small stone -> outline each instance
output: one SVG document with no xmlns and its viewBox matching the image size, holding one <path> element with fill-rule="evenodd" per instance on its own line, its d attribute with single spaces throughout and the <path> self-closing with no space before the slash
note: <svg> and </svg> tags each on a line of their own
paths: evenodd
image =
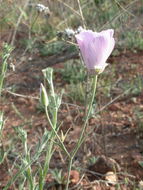
<svg viewBox="0 0 143 190">
<path fill-rule="evenodd" d="M 71 122 L 73 120 L 72 116 L 68 115 L 66 118 L 67 122 Z"/>
<path fill-rule="evenodd" d="M 78 183 L 80 178 L 79 172 L 75 170 L 71 170 L 70 175 L 71 182 L 74 184 Z"/>
<path fill-rule="evenodd" d="M 117 176 L 114 172 L 110 171 L 106 173 L 105 180 L 106 180 L 111 184 L 117 184 L 118 181 Z"/>
<path fill-rule="evenodd" d="M 142 180 L 140 181 L 139 182 L 138 186 L 140 190 L 143 190 L 143 181 Z"/>
<path fill-rule="evenodd" d="M 132 98 L 131 99 L 131 100 L 133 103 L 137 103 L 137 99 L 138 98 L 134 97 Z"/>
</svg>

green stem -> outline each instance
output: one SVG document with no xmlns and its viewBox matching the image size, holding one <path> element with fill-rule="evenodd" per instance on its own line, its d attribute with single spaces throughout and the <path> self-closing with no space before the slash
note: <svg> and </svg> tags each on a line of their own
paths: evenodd
<svg viewBox="0 0 143 190">
<path fill-rule="evenodd" d="M 36 22 L 39 16 L 39 13 L 38 13 L 33 22 L 31 25 L 30 30 L 30 35 L 33 29 L 34 25 Z"/>
<path fill-rule="evenodd" d="M 1 96 L 2 89 L 3 87 L 4 79 L 6 75 L 7 67 L 8 63 L 7 65 L 7 61 L 10 55 L 11 50 L 9 49 L 8 48 L 5 44 L 6 48 L 5 52 L 6 50 L 6 52 L 3 53 L 2 58 L 2 63 L 0 77 L 0 98 Z"/>
<path fill-rule="evenodd" d="M 10 56 L 11 53 L 13 49 L 12 46 L 9 45 L 5 43 L 3 47 L 2 58 L 2 65 L 0 67 L 0 98 L 1 96 L 2 90 L 4 81 L 6 74 L 8 65 L 7 61 Z"/>
<path fill-rule="evenodd" d="M 68 188 L 70 180 L 70 175 L 72 163 L 72 161 L 74 158 L 76 154 L 83 142 L 84 136 L 84 134 L 86 129 L 90 114 L 91 114 L 92 106 L 94 99 L 96 90 L 97 82 L 98 75 L 95 75 L 94 79 L 93 80 L 93 90 L 92 95 L 89 106 L 85 120 L 84 125 L 82 131 L 80 135 L 80 137 L 73 151 L 69 162 L 68 171 L 68 177 L 66 185 L 66 190 L 68 190 Z"/>
<path fill-rule="evenodd" d="M 30 165 L 26 171 L 28 177 L 29 185 L 29 189 L 32 190 L 34 189 L 34 183 L 32 175 L 31 167 Z M 25 158 L 27 161 L 27 163 L 30 163 L 30 156 L 28 150 L 27 144 L 27 140 L 25 140 L 24 145 L 25 154 Z"/>
<path fill-rule="evenodd" d="M 49 169 L 50 160 L 52 156 L 53 140 L 52 142 L 51 140 L 51 142 L 48 149 L 46 156 L 44 169 L 43 174 L 45 180 L 45 178 Z"/>
<path fill-rule="evenodd" d="M 51 134 L 51 141 L 48 147 L 47 147 L 48 149 L 46 153 L 46 155 L 44 167 L 43 171 L 42 178 L 39 183 L 39 190 L 43 190 L 44 186 L 44 182 L 48 171 L 49 170 L 49 166 L 50 162 L 53 152 L 53 150 L 52 152 L 54 142 L 53 140 L 55 131 L 54 133 L 54 131 L 56 127 L 56 120 L 58 119 L 54 118 L 58 116 L 57 115 L 55 112 L 58 110 L 55 110 L 54 115 L 53 123 L 52 123 L 48 113 L 47 106 L 45 106 L 45 111 L 47 119 L 49 123 L 53 130 Z"/>
<path fill-rule="evenodd" d="M 59 141 L 61 146 L 64 151 L 68 156 L 70 159 L 70 155 L 67 150 L 60 138 L 58 134 L 57 133 L 56 129 L 57 119 L 57 108 L 53 114 L 53 122 L 51 122 L 51 120 L 49 116 L 47 107 L 45 107 L 45 111 L 47 119 L 52 129 L 51 141 L 46 154 L 45 163 L 43 173 L 42 180 L 40 182 L 39 186 L 39 190 L 43 190 L 44 182 L 45 179 L 48 171 L 49 170 L 49 166 L 52 155 L 54 151 L 53 152 L 54 137 L 55 139 L 55 135 Z"/>
<path fill-rule="evenodd" d="M 31 168 L 30 165 L 26 172 L 28 176 L 29 186 L 30 190 L 33 190 L 34 188 L 32 175 L 31 170 Z"/>
<path fill-rule="evenodd" d="M 47 146 L 48 150 L 46 152 L 46 156 L 44 165 L 42 177 L 39 182 L 39 190 L 43 190 L 44 186 L 44 182 L 48 171 L 49 170 L 49 166 L 52 155 L 54 151 L 53 150 L 53 143 L 54 145 L 53 138 L 54 134 L 52 131 L 51 136 L 51 141 L 49 145 L 47 143 L 48 148 Z"/>
<path fill-rule="evenodd" d="M 60 143 L 60 145 L 69 158 L 70 158 L 70 155 L 67 150 L 60 138 L 56 130 L 55 129 L 55 128 L 52 124 L 50 120 L 47 108 L 45 108 L 47 118 L 52 128 L 52 129 Z"/>
<path fill-rule="evenodd" d="M 98 75 L 95 75 L 94 79 L 93 80 L 93 90 L 91 100 L 90 102 L 88 111 L 86 116 L 84 125 L 79 139 L 76 146 L 74 150 L 73 149 L 72 157 L 74 157 L 81 145 L 83 141 L 82 142 L 84 134 L 84 133 L 86 129 L 90 114 L 91 114 L 92 106 L 94 100 L 96 89 L 97 83 L 97 79 Z"/>
<path fill-rule="evenodd" d="M 69 185 L 70 181 L 70 176 L 72 165 L 73 158 L 70 158 L 68 166 L 68 174 L 67 178 L 66 189 L 64 190 L 68 190 Z"/>
</svg>

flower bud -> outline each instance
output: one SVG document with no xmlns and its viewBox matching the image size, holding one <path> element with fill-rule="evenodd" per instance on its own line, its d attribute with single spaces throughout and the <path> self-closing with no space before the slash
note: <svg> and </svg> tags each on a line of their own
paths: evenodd
<svg viewBox="0 0 143 190">
<path fill-rule="evenodd" d="M 42 105 L 47 107 L 49 105 L 49 101 L 47 93 L 45 88 L 41 82 L 40 91 L 40 101 L 42 104 Z"/>
</svg>

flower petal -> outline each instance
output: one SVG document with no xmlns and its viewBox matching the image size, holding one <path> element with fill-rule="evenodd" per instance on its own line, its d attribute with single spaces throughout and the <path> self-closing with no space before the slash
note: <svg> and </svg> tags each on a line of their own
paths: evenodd
<svg viewBox="0 0 143 190">
<path fill-rule="evenodd" d="M 107 65 L 106 62 L 114 47 L 115 43 L 115 41 L 113 37 L 114 31 L 113 29 L 109 29 L 98 33 L 90 30 L 84 30 L 77 35 L 75 36 L 77 40 L 79 47 L 85 63 L 86 67 L 90 70 L 90 69 L 101 68 L 104 70 L 104 69 Z"/>
</svg>

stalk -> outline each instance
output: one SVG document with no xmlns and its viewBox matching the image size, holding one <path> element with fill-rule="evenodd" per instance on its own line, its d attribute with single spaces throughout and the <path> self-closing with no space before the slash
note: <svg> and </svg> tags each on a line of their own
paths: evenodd
<svg viewBox="0 0 143 190">
<path fill-rule="evenodd" d="M 98 75 L 95 75 L 93 79 L 93 89 L 92 96 L 90 100 L 89 106 L 85 120 L 82 131 L 80 135 L 80 137 L 71 155 L 71 157 L 69 161 L 68 170 L 68 176 L 66 186 L 66 190 L 68 190 L 69 185 L 70 181 L 70 175 L 72 164 L 72 162 L 77 152 L 81 146 L 83 142 L 84 138 L 84 134 L 86 129 L 90 114 L 91 114 L 92 106 L 94 99 L 96 90 L 97 82 Z"/>
</svg>

